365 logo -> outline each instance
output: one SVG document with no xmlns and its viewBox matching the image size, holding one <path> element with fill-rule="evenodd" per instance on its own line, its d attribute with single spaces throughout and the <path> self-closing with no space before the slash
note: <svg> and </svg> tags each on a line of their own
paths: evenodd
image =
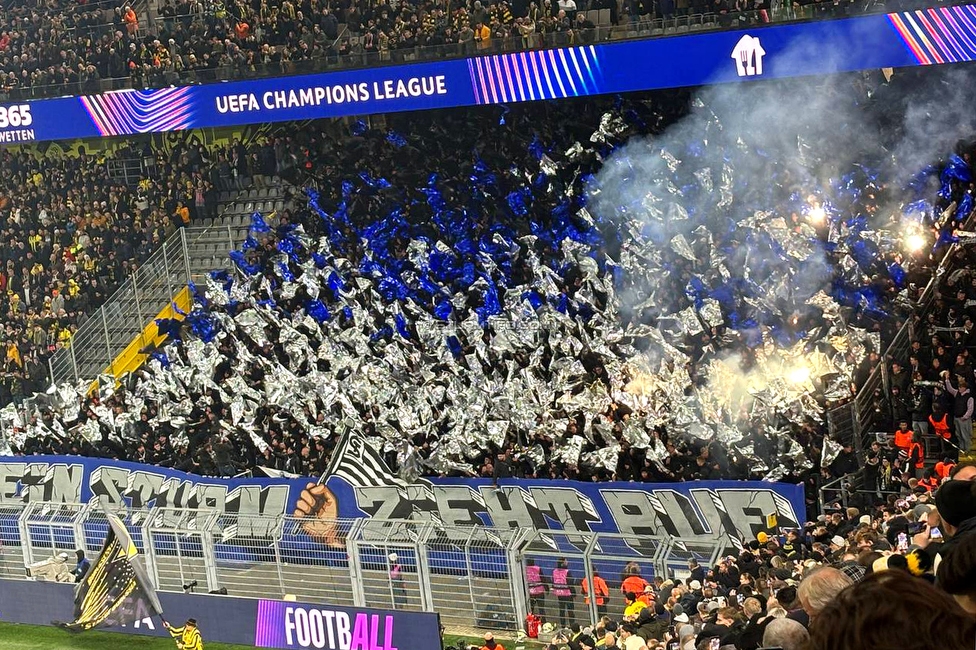
<svg viewBox="0 0 976 650">
<path fill-rule="evenodd" d="M 763 58 L 766 53 L 762 46 L 758 37 L 753 37 L 749 35 L 743 35 L 732 50 L 731 58 L 735 61 L 737 73 L 739 77 L 753 76 L 759 76 L 763 74 Z"/>
</svg>

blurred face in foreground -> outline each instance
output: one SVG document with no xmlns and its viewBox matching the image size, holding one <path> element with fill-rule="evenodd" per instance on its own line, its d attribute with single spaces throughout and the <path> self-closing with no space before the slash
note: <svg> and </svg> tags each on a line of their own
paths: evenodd
<svg viewBox="0 0 976 650">
<path fill-rule="evenodd" d="M 967 466 L 959 470 L 953 478 L 954 480 L 958 480 L 973 481 L 976 477 L 976 467 Z"/>
</svg>

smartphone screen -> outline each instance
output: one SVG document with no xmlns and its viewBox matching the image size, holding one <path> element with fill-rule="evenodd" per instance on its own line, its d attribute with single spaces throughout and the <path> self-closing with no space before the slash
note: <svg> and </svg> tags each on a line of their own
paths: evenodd
<svg viewBox="0 0 976 650">
<path fill-rule="evenodd" d="M 930 529 L 930 539 L 942 539 L 942 535 L 940 530 L 937 526 Z"/>
<path fill-rule="evenodd" d="M 709 650 L 719 650 L 720 646 L 720 637 L 715 637 L 710 640 L 709 645 Z"/>
</svg>

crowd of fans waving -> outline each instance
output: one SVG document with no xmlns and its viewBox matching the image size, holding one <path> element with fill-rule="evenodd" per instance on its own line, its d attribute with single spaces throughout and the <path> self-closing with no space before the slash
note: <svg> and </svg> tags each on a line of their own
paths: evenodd
<svg viewBox="0 0 976 650">
<path fill-rule="evenodd" d="M 472 178 L 489 178 L 501 188 L 523 183 L 520 170 L 540 163 L 527 142 L 540 132 L 551 144 L 551 151 L 564 151 L 580 140 L 588 141 L 604 110 L 633 111 L 634 127 L 654 133 L 675 120 L 687 107 L 686 98 L 674 93 L 668 99 L 620 104 L 619 98 L 562 107 L 540 106 L 503 112 L 501 129 L 497 113 L 443 113 L 432 119 L 391 120 L 387 129 L 370 129 L 363 125 L 328 125 L 255 153 L 255 159 L 272 158 L 327 180 L 317 201 L 328 212 L 347 210 L 350 221 L 329 233 L 329 221 L 310 208 L 295 215 L 276 215 L 271 229 L 285 234 L 299 224 L 308 238 L 332 237 L 337 248 L 320 256 L 343 254 L 344 263 L 358 268 L 381 254 L 397 261 L 413 255 L 400 235 L 382 240 L 381 248 L 361 249 L 353 232 L 378 227 L 370 221 L 413 193 L 414 228 L 426 228 L 426 205 L 434 205 L 440 196 L 460 200 Z M 124 389 L 85 404 L 79 421 L 93 426 L 94 435 L 32 435 L 19 451 L 26 453 L 66 453 L 129 459 L 210 475 L 232 475 L 262 467 L 312 476 L 325 470 L 342 423 L 361 417 L 368 435 L 380 435 L 410 422 L 391 423 L 374 408 L 343 412 L 340 402 L 307 404 L 266 401 L 242 420 L 227 394 L 210 386 L 188 389 L 179 418 L 173 418 L 169 401 L 155 396 L 134 402 Z M 826 468 L 818 468 L 825 430 L 813 419 L 788 427 L 789 440 L 757 424 L 746 439 L 751 455 L 715 439 L 692 442 L 651 426 L 634 438 L 630 406 L 618 400 L 596 419 L 563 413 L 561 422 L 524 433 L 509 427 L 470 466 L 439 464 L 420 470 L 431 473 L 603 480 L 666 481 L 753 477 L 757 461 L 772 466 L 796 445 L 812 463 L 786 466 L 784 478 L 807 482 L 809 503 L 814 503 L 819 479 L 853 473 L 860 464 L 849 445 Z M 334 372 L 339 363 L 295 353 L 272 327 L 264 332 L 214 341 L 217 362 L 211 373 L 217 387 L 239 375 L 273 395 L 281 378 L 276 368 L 287 367 L 299 377 L 308 372 Z M 352 309 L 375 310 L 367 294 L 331 322 L 340 328 L 355 327 L 368 336 L 364 348 L 348 344 L 370 359 L 420 334 L 386 313 L 366 311 L 366 321 Z M 282 251 L 279 237 L 265 228 L 236 260 L 240 269 L 252 267 L 267 277 L 261 300 L 310 312 L 305 293 L 285 293 L 280 267 L 270 262 Z M 894 439 L 871 452 L 889 481 L 884 491 L 911 493 L 925 477 Z M 467 357 L 458 368 L 506 376 L 517 366 L 530 367 L 529 353 L 486 350 L 484 359 L 476 354 L 478 341 L 463 335 L 453 358 Z M 581 319 L 601 299 L 586 298 L 590 286 L 574 275 L 555 276 L 554 307 Z M 223 189 L 236 183 L 237 174 L 226 174 L 228 161 L 249 158 L 232 152 L 197 153 L 218 171 L 210 179 Z M 406 435 L 422 461 L 432 462 L 444 431 L 429 428 Z M 494 214 L 485 213 L 469 226 L 474 238 L 503 232 L 512 218 L 499 207 Z M 582 359 L 580 385 L 606 384 L 609 358 L 594 354 Z M 679 300 L 693 270 L 675 254 L 672 292 Z M 728 335 L 719 328 L 685 342 L 693 358 L 708 348 L 710 340 Z M 191 350 L 181 343 L 156 360 L 188 364 Z M 535 253 L 555 266 L 564 251 L 540 241 Z M 897 322 L 868 317 L 864 323 L 889 339 Z M 619 457 L 601 462 L 601 438 L 619 444 Z M 575 458 L 562 461 L 561 440 L 580 438 Z M 404 466 L 403 450 L 391 445 L 384 450 L 392 467 Z M 534 363 L 531 370 L 544 382 L 553 382 L 555 368 Z M 57 416 L 49 412 L 34 415 L 49 432 Z M 319 293 L 341 301 L 348 293 L 324 286 Z M 529 277 L 530 268 L 513 265 L 512 277 Z M 466 310 L 486 308 L 472 292 Z M 176 327 L 174 338 L 194 338 L 187 327 Z M 448 180 L 435 195 L 429 192 L 434 178 Z M 553 119 L 553 110 L 573 112 L 572 120 Z M 585 172 L 598 164 L 596 155 L 579 166 Z M 422 158 L 433 166 L 423 169 L 409 163 Z M 861 370 L 870 370 L 878 355 L 871 355 Z M 105 416 L 131 412 L 132 421 Z M 625 314 L 636 325 L 647 315 Z M 897 292 L 893 285 L 884 290 L 891 299 Z M 159 210 L 159 218 L 166 222 L 168 210 Z M 853 377 L 854 391 L 863 378 Z M 555 225 L 543 223 L 537 233 Z"/>
</svg>

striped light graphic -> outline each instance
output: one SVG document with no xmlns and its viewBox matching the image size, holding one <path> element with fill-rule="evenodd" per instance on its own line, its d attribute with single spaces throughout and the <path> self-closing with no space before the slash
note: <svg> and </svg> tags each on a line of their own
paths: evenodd
<svg viewBox="0 0 976 650">
<path fill-rule="evenodd" d="M 976 8 L 972 4 L 963 6 L 943 7 L 888 14 L 888 18 L 919 64 L 924 65 L 976 61 Z"/>
<path fill-rule="evenodd" d="M 108 136 L 184 129 L 192 127 L 191 87 L 184 87 L 145 91 L 123 91 L 79 97 L 102 136 Z"/>
<path fill-rule="evenodd" d="M 550 50 L 525 51 L 470 59 L 468 63 L 476 104 L 492 104 L 509 102 L 560 99 L 589 95 L 599 92 L 602 84 L 602 75 L 595 46 L 583 46 Z"/>
</svg>

